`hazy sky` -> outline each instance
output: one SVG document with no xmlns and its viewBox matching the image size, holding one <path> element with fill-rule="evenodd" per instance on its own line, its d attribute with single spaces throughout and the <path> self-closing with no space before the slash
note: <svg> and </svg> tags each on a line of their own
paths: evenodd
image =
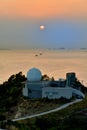
<svg viewBox="0 0 87 130">
<path fill-rule="evenodd" d="M 0 48 L 11 48 L 15 49 L 16 48 L 20 49 L 23 48 L 29 48 L 33 47 L 33 48 L 37 47 L 46 48 L 46 47 L 51 48 L 66 47 L 70 48 L 71 47 L 77 48 L 78 47 L 87 47 L 87 0 L 0 0 Z M 45 28 L 44 30 L 40 30 L 39 26 L 44 24 Z"/>
</svg>

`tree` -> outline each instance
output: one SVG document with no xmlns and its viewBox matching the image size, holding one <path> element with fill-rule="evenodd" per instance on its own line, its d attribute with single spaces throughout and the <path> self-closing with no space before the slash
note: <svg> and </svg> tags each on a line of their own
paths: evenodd
<svg viewBox="0 0 87 130">
<path fill-rule="evenodd" d="M 19 99 L 22 95 L 23 82 L 26 81 L 26 77 L 21 73 L 23 72 L 20 72 L 14 75 L 11 75 L 8 80 L 9 81 L 7 81 L 0 85 L 0 111 L 7 110 L 11 107 L 16 105 L 19 101 Z"/>
</svg>

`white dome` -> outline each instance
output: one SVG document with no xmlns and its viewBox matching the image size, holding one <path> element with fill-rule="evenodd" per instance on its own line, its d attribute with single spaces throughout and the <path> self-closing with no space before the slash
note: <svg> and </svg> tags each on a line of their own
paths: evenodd
<svg viewBox="0 0 87 130">
<path fill-rule="evenodd" d="M 41 71 L 39 69 L 35 68 L 31 68 L 27 73 L 27 77 L 28 81 L 40 81 L 42 77 Z"/>
</svg>

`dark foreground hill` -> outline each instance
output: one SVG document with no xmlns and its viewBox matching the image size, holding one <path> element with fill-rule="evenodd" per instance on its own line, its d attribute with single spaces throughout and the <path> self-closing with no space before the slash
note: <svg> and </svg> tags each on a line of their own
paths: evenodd
<svg viewBox="0 0 87 130">
<path fill-rule="evenodd" d="M 75 130 L 87 130 L 87 98 L 86 98 L 81 102 L 73 105 L 69 107 L 58 112 L 54 113 L 39 117 L 40 118 L 35 118 L 18 122 L 13 122 L 10 120 L 8 120 L 6 124 L 3 120 L 7 119 L 6 117 L 6 113 L 10 112 L 12 116 L 14 112 L 14 107 L 16 108 L 23 100 L 22 91 L 24 84 L 25 80 L 26 82 L 26 77 L 21 73 L 23 72 L 18 72 L 20 73 L 11 76 L 7 81 L 0 85 L 0 128 L 5 128 L 9 130 L 68 130 L 66 129 Z M 86 94 L 87 90 L 87 88 L 78 81 L 76 83 L 77 88 L 79 86 L 81 86 L 81 90 Z M 36 108 L 36 104 L 33 103 L 33 104 Z M 45 101 L 45 107 L 48 102 L 46 103 Z M 25 99 L 26 101 L 27 103 L 27 99 Z M 52 104 L 55 102 L 51 102 Z"/>
<path fill-rule="evenodd" d="M 39 118 L 34 118 L 21 121 L 15 122 L 13 122 L 10 120 L 9 119 L 6 125 L 5 124 L 6 128 L 6 129 L 11 130 L 87 130 L 87 97 L 80 102 L 72 105 L 64 109 L 54 113 L 38 117 Z M 2 127 L 4 125 L 3 123 Z"/>
</svg>

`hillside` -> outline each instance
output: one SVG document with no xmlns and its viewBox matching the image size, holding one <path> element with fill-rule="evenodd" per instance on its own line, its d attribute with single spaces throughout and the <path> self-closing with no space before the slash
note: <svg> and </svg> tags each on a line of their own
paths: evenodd
<svg viewBox="0 0 87 130">
<path fill-rule="evenodd" d="M 70 127 L 69 125 L 70 123 L 69 121 L 75 120 L 80 119 L 81 123 L 86 123 L 83 121 L 86 121 L 86 110 L 87 106 L 86 101 L 87 103 L 87 98 L 86 98 L 80 103 L 78 103 L 67 108 L 58 112 L 44 116 L 43 116 L 39 118 L 34 118 L 30 120 L 27 120 L 19 122 L 12 122 L 11 119 L 16 118 L 23 116 L 30 115 L 53 109 L 59 106 L 64 103 L 71 101 L 69 100 L 63 99 L 63 98 L 55 100 L 42 99 L 34 100 L 28 99 L 22 96 L 22 91 L 24 84 L 25 80 L 26 82 L 26 77 L 20 72 L 18 73 L 13 75 L 9 77 L 8 81 L 7 81 L 0 85 L 0 128 L 6 128 L 10 130 L 21 130 L 19 129 L 26 130 L 36 130 L 52 130 L 62 129 L 60 130 Z M 87 92 L 87 88 L 77 80 L 75 84 L 77 88 L 79 86 L 80 86 L 82 91 L 85 93 Z M 7 123 L 6 123 L 2 120 L 8 120 Z M 68 122 L 68 125 L 66 126 L 65 120 L 66 121 Z M 48 78 L 49 80 L 48 76 L 45 76 L 46 80 Z M 65 128 L 61 128 L 59 127 L 63 127 L 64 124 Z M 75 118 L 77 119 L 74 119 Z M 43 125 L 40 125 L 41 124 Z"/>
<path fill-rule="evenodd" d="M 75 130 L 87 130 L 87 95 L 86 98 L 82 101 L 78 103 L 72 105 L 64 109 L 54 113 L 38 117 L 39 118 L 34 118 L 21 121 L 15 122 L 13 122 L 9 120 L 7 123 L 6 128 L 9 130 L 21 130 L 19 129 L 24 130 L 68 130 L 66 129 Z"/>
</svg>

